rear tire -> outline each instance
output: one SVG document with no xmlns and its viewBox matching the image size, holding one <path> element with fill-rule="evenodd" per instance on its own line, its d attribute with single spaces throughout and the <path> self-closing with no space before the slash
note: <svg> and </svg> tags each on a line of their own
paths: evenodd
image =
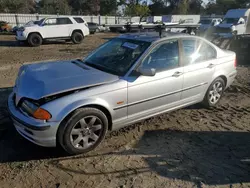
<svg viewBox="0 0 250 188">
<path fill-rule="evenodd" d="M 219 102 L 224 92 L 225 86 L 225 81 L 220 77 L 219 77 L 215 79 L 209 87 L 206 93 L 202 103 L 205 107 L 212 107 L 216 106 Z"/>
<path fill-rule="evenodd" d="M 28 38 L 28 42 L 30 46 L 35 47 L 40 46 L 41 45 L 43 41 L 42 37 L 38 34 L 36 33 L 31 34 Z"/>
<path fill-rule="evenodd" d="M 79 44 L 83 41 L 84 37 L 80 32 L 74 32 L 72 35 L 71 39 L 74 44 Z"/>
<path fill-rule="evenodd" d="M 95 108 L 83 108 L 75 110 L 71 116 L 60 125 L 57 135 L 57 139 L 59 143 L 66 152 L 72 155 L 87 153 L 97 147 L 105 137 L 106 133 L 108 129 L 108 120 L 103 112 Z"/>
</svg>

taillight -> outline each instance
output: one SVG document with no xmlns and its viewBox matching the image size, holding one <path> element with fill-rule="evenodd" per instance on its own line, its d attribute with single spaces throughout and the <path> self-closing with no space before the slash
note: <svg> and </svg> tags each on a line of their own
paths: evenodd
<svg viewBox="0 0 250 188">
<path fill-rule="evenodd" d="M 235 58 L 234 62 L 234 66 L 236 69 L 237 65 L 237 58 Z"/>
</svg>

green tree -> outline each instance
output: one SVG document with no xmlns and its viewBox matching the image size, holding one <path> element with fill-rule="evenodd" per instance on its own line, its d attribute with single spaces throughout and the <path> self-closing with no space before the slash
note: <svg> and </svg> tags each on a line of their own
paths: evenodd
<svg viewBox="0 0 250 188">
<path fill-rule="evenodd" d="M 140 18 L 140 23 L 141 21 L 144 17 L 149 15 L 150 11 L 149 7 L 147 5 L 135 4 L 130 4 L 132 5 L 128 5 L 125 10 L 125 15 L 130 16 L 139 16 Z"/>
<path fill-rule="evenodd" d="M 90 0 L 92 1 L 86 0 L 68 0 L 69 5 L 72 7 L 72 12 L 73 14 L 84 15 L 98 15 L 100 12 L 100 0 Z"/>
<path fill-rule="evenodd" d="M 162 15 L 166 15 L 170 12 L 166 3 L 167 2 L 165 2 L 162 0 L 152 0 L 152 4 L 149 5 L 149 8 L 151 12 L 152 17 L 153 16 Z"/>
<path fill-rule="evenodd" d="M 188 13 L 191 14 L 204 14 L 204 7 L 202 5 L 203 1 L 201 0 L 191 0 L 193 1 L 189 2 L 189 9 Z"/>
<path fill-rule="evenodd" d="M 81 15 L 84 14 L 84 6 L 86 10 L 87 5 L 87 1 L 85 0 L 68 0 L 68 2 L 72 9 L 72 13 L 75 14 Z"/>
<path fill-rule="evenodd" d="M 34 13 L 35 11 L 35 6 L 36 4 L 34 0 L 0 0 L 0 11 L 6 13 Z"/>
<path fill-rule="evenodd" d="M 116 0 L 101 0 L 100 3 L 100 15 L 115 15 L 116 13 L 118 4 Z"/>
<path fill-rule="evenodd" d="M 40 2 L 39 0 L 38 7 L 39 13 L 46 14 L 70 14 L 71 12 L 71 8 L 68 3 L 67 0 L 41 0 Z"/>
<path fill-rule="evenodd" d="M 179 14 L 185 15 L 188 14 L 189 9 L 189 5 L 188 0 L 182 0 L 179 4 L 177 8 L 176 9 L 176 13 Z"/>
<path fill-rule="evenodd" d="M 87 8 L 90 15 L 99 15 L 100 13 L 100 0 L 92 0 L 88 2 L 88 6 L 85 8 Z"/>
<path fill-rule="evenodd" d="M 218 1 L 212 0 L 206 5 L 205 9 L 205 13 L 208 14 L 224 14 L 230 9 L 247 8 L 245 7 L 249 6 L 249 0 L 216 0 Z"/>
</svg>

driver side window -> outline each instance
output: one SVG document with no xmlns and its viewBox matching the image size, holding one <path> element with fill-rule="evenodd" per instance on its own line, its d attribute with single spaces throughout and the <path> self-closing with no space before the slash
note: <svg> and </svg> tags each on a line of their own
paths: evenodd
<svg viewBox="0 0 250 188">
<path fill-rule="evenodd" d="M 165 43 L 159 45 L 154 48 L 142 63 L 142 65 L 140 66 L 147 68 L 152 68 L 156 69 L 156 72 L 160 72 L 176 68 L 179 66 L 179 51 L 178 40 L 172 40 Z"/>
<path fill-rule="evenodd" d="M 54 19 L 47 19 L 44 23 L 44 25 L 48 26 L 47 25 L 49 26 L 50 25 L 56 25 L 57 23 L 57 22 L 56 18 L 52 18 Z"/>
</svg>

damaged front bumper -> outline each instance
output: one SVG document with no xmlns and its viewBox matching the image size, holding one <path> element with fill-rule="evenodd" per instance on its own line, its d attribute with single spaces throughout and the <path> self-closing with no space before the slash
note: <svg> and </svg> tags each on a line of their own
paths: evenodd
<svg viewBox="0 0 250 188">
<path fill-rule="evenodd" d="M 28 140 L 38 145 L 46 147 L 56 147 L 56 135 L 59 124 L 58 122 L 48 122 L 40 120 L 37 120 L 22 113 L 15 104 L 14 99 L 14 93 L 11 93 L 11 94 L 8 99 L 8 108 L 11 118 L 16 129 L 20 135 L 21 135 Z"/>
</svg>

